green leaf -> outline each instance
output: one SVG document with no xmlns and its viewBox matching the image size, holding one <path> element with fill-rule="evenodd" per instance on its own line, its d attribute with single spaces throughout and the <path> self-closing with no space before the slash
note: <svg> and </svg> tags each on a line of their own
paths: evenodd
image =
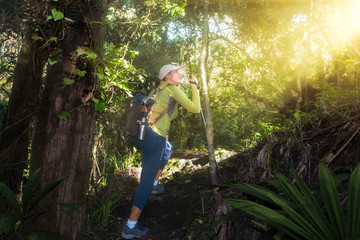
<svg viewBox="0 0 360 240">
<path fill-rule="evenodd" d="M 181 3 L 183 4 L 180 5 L 181 8 L 184 8 L 187 4 L 187 2 L 185 1 Z"/>
<path fill-rule="evenodd" d="M 21 207 L 16 198 L 14 193 L 13 193 L 9 187 L 2 182 L 0 182 L 0 192 L 5 198 L 11 206 L 20 217 L 21 213 Z"/>
<path fill-rule="evenodd" d="M 327 220 L 325 215 L 324 215 L 320 206 L 313 195 L 309 188 L 307 187 L 305 183 L 296 172 L 292 167 L 291 171 L 302 194 L 305 201 L 304 206 L 299 206 L 298 204 L 299 211 L 301 211 L 315 228 L 322 232 L 326 239 L 334 239 L 334 236 L 331 230 L 332 230 Z"/>
<path fill-rule="evenodd" d="M 39 36 L 32 36 L 32 39 L 35 40 L 39 40 L 43 41 L 45 39 Z"/>
<path fill-rule="evenodd" d="M 57 42 L 58 37 L 57 39 L 57 37 L 52 37 L 48 40 L 51 42 L 52 41 Z"/>
<path fill-rule="evenodd" d="M 57 113 L 57 117 L 61 120 L 66 121 L 64 122 L 68 122 L 70 117 L 69 116 L 69 112 L 65 111 L 62 112 L 58 114 Z"/>
<path fill-rule="evenodd" d="M 254 186 L 247 184 L 243 184 L 244 186 L 242 189 L 242 191 L 262 199 L 271 203 L 277 205 L 286 213 L 289 218 L 294 219 L 295 222 L 300 225 L 301 228 L 308 230 L 307 234 L 310 236 L 316 234 L 314 235 L 319 235 L 312 227 L 306 219 L 298 212 L 296 212 L 289 202 L 284 199 L 277 194 L 265 188 L 260 187 L 255 185 Z M 278 174 L 279 182 L 283 184 L 283 185 L 287 185 L 288 182 L 281 178 L 284 175 Z M 292 183 L 289 190 L 291 192 L 296 192 L 296 188 Z M 297 194 L 302 197 L 298 192 Z"/>
<path fill-rule="evenodd" d="M 52 10 L 52 15 L 54 19 L 54 21 L 60 20 L 64 18 L 64 14 L 63 13 L 58 11 L 54 8 Z"/>
<path fill-rule="evenodd" d="M 96 103 L 99 103 L 99 99 L 95 98 L 92 98 L 92 101 Z"/>
<path fill-rule="evenodd" d="M 78 211 L 78 208 L 72 204 L 58 203 L 57 204 L 57 205 L 65 208 L 68 208 L 74 211 Z"/>
<path fill-rule="evenodd" d="M 75 21 L 69 18 L 65 17 L 64 19 L 67 21 L 71 22 L 75 22 Z"/>
<path fill-rule="evenodd" d="M 92 52 L 89 52 L 87 55 L 88 58 L 92 60 L 96 59 L 97 57 L 96 53 Z"/>
<path fill-rule="evenodd" d="M 13 229 L 15 225 L 18 220 L 18 217 L 12 213 L 10 212 L 6 212 L 4 213 L 0 213 L 0 235 L 4 233 L 8 233 Z"/>
<path fill-rule="evenodd" d="M 29 201 L 34 190 L 35 183 L 38 176 L 40 172 L 41 168 L 38 169 L 34 171 L 34 172 L 29 178 L 23 190 L 22 204 L 23 208 L 23 213 L 24 215 L 27 211 Z"/>
<path fill-rule="evenodd" d="M 99 66 L 97 68 L 98 73 L 104 75 L 104 71 L 103 67 Z"/>
<path fill-rule="evenodd" d="M 126 90 L 130 90 L 130 86 L 129 86 L 128 82 L 123 82 L 125 81 L 114 84 L 119 87 L 121 89 Z"/>
<path fill-rule="evenodd" d="M 29 208 L 30 209 L 34 208 L 41 199 L 43 198 L 57 186 L 67 177 L 62 177 L 53 181 L 46 186 L 39 194 L 34 200 L 31 204 Z"/>
<path fill-rule="evenodd" d="M 297 122 L 300 122 L 301 118 L 301 117 L 298 111 L 297 112 L 293 114 L 293 115 Z"/>
<path fill-rule="evenodd" d="M 304 239 L 303 237 L 309 235 L 302 229 L 294 223 L 284 216 L 273 210 L 267 207 L 252 201 L 236 199 L 225 199 L 224 201 L 234 207 L 239 208 L 245 212 L 251 215 L 264 221 L 282 231 L 294 239 Z"/>
<path fill-rule="evenodd" d="M 54 50 L 49 53 L 50 55 L 50 56 L 54 57 L 58 55 L 59 53 L 59 51 L 58 50 Z"/>
<path fill-rule="evenodd" d="M 272 194 L 270 195 L 268 194 L 275 204 L 281 207 L 289 216 L 292 219 L 304 229 L 307 229 L 307 233 L 316 237 L 320 237 L 322 235 L 315 229 L 314 229 L 307 219 L 302 216 L 302 211 L 296 211 L 292 205 L 286 201 L 285 201 L 276 194 Z M 291 183 L 284 175 L 277 173 L 277 175 L 276 175 L 279 180 L 280 186 L 282 186 L 283 191 L 286 195 L 288 197 L 293 201 L 300 201 L 300 204 L 304 204 L 303 196 L 300 193 L 294 184 Z"/>
<path fill-rule="evenodd" d="M 93 23 L 97 24 L 106 25 L 104 22 L 96 21 L 90 21 Z"/>
<path fill-rule="evenodd" d="M 65 86 L 70 85 L 71 85 L 75 83 L 75 80 L 67 78 L 64 78 L 63 81 L 63 85 L 67 85 Z"/>
<path fill-rule="evenodd" d="M 96 74 L 100 81 L 103 81 L 105 78 L 106 80 L 105 75 L 98 73 L 96 73 Z"/>
<path fill-rule="evenodd" d="M 135 58 L 138 53 L 138 51 L 133 51 L 129 50 L 128 53 L 132 56 L 130 57 Z"/>
<path fill-rule="evenodd" d="M 74 220 L 76 220 L 76 219 L 75 215 L 71 212 L 63 209 L 59 209 L 58 211 L 63 213 L 69 217 Z"/>
<path fill-rule="evenodd" d="M 293 204 L 294 202 L 298 213 L 300 213 L 304 217 L 299 218 L 295 217 L 290 214 L 291 217 L 294 217 L 295 221 L 296 221 L 313 236 L 317 239 L 332 239 L 331 234 L 329 234 L 329 227 L 327 224 L 325 228 L 318 227 L 318 222 L 322 223 L 323 218 L 322 214 L 319 216 L 312 212 L 314 208 L 316 209 L 318 205 L 311 194 L 304 196 L 304 193 L 300 192 L 296 186 L 288 179 L 284 175 L 277 173 L 276 175 L 279 180 L 280 189 L 281 189 L 291 201 Z M 303 185 L 304 189 L 301 190 L 305 191 L 310 192 L 310 191 L 305 184 L 300 178 L 296 178 L 296 180 L 299 185 Z M 293 172 L 293 176 L 298 176 L 294 170 Z M 328 238 L 324 236 L 329 235 Z M 315 206 L 311 205 L 315 203 Z"/>
<path fill-rule="evenodd" d="M 75 74 L 79 76 L 80 77 L 84 77 L 87 72 L 85 70 L 75 69 Z"/>
<path fill-rule="evenodd" d="M 297 174 L 293 169 L 291 169 L 299 189 L 288 179 L 283 175 L 279 173 L 275 173 L 278 180 L 269 182 L 280 191 L 291 201 L 288 202 L 277 194 L 267 189 L 255 185 L 253 186 L 245 183 L 227 184 L 226 186 L 234 187 L 246 193 L 256 197 L 272 204 L 275 204 L 282 209 L 282 214 L 289 219 L 291 219 L 302 229 L 306 229 L 306 235 L 301 235 L 308 238 L 304 239 L 335 239 L 332 234 L 331 228 L 327 221 L 325 216 L 316 200 L 301 178 Z"/>
<path fill-rule="evenodd" d="M 315 199 L 314 194 L 296 172 L 292 167 L 291 171 L 296 181 L 296 185 L 280 173 L 276 173 L 277 180 L 270 183 L 282 193 L 278 194 L 260 186 L 243 183 L 229 184 L 224 185 L 236 188 L 246 193 L 276 205 L 282 209 L 276 211 L 258 203 L 246 200 L 228 199 L 225 201 L 233 206 L 241 209 L 247 213 L 268 223 L 275 228 L 280 230 L 294 239 L 343 239 L 350 240 L 360 236 L 360 209 L 359 205 L 360 199 L 360 163 L 354 170 L 350 177 L 347 202 L 347 227 L 345 227 L 345 221 L 336 186 L 338 184 L 347 178 L 347 175 L 337 176 L 336 181 L 326 166 L 322 161 L 319 166 L 319 179 L 320 191 L 326 210 L 326 216 L 323 212 L 324 210 Z M 282 196 L 288 198 L 289 202 L 282 198 Z"/>
<path fill-rule="evenodd" d="M 95 105 L 95 110 L 98 111 L 103 111 L 107 108 L 106 107 L 104 103 L 99 101 L 99 103 L 98 101 Z"/>
<path fill-rule="evenodd" d="M 272 193 L 271 191 L 265 188 L 258 186 L 253 186 L 249 184 L 245 183 L 234 183 L 232 184 L 225 184 L 225 186 L 228 186 L 239 190 L 256 197 L 267 202 L 272 203 L 272 200 L 270 199 L 262 193 L 259 192 L 260 189 L 264 191 L 268 191 L 268 192 Z"/>
<path fill-rule="evenodd" d="M 78 56 L 85 55 L 88 53 L 81 48 L 78 48 L 76 51 L 76 54 L 77 52 Z"/>
<path fill-rule="evenodd" d="M 324 162 L 320 162 L 319 167 L 319 181 L 321 194 L 327 210 L 332 227 L 335 231 L 334 232 L 336 235 L 337 239 L 345 239 L 345 224 L 342 212 L 337 190 L 335 184 L 334 179 L 331 175 Z"/>
<path fill-rule="evenodd" d="M 96 75 L 98 76 L 99 80 L 101 80 L 101 81 L 105 79 L 104 69 L 100 66 L 97 67 L 97 71 Z"/>
<path fill-rule="evenodd" d="M 349 182 L 348 193 L 347 207 L 348 223 L 348 236 L 355 237 L 359 237 L 360 235 L 360 204 L 359 206 L 360 200 L 360 164 L 358 164 L 351 175 Z"/>
<path fill-rule="evenodd" d="M 55 56 L 54 58 L 50 58 L 48 59 L 48 63 L 51 65 L 53 65 L 58 62 L 57 58 Z"/>
</svg>

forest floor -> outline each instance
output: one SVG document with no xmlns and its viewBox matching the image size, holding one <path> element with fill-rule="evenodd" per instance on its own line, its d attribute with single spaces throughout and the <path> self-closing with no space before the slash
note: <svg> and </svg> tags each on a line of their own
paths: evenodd
<svg viewBox="0 0 360 240">
<path fill-rule="evenodd" d="M 347 118 L 334 124 L 328 124 L 325 120 L 312 125 L 308 124 L 303 126 L 299 134 L 287 131 L 273 134 L 253 148 L 243 152 L 220 151 L 216 153 L 217 167 L 217 174 L 220 183 L 239 181 L 260 184 L 273 179 L 275 171 L 279 171 L 290 178 L 290 168 L 294 168 L 310 188 L 317 187 L 317 172 L 319 161 L 324 161 L 333 174 L 349 173 L 359 162 L 360 144 L 360 114 L 354 117 Z M 210 185 L 208 163 L 208 156 L 206 152 L 189 152 L 185 153 L 174 153 L 163 173 L 161 184 L 165 186 L 165 193 L 161 195 L 152 195 L 139 220 L 141 225 L 150 229 L 144 240 L 188 240 L 217 239 L 215 216 L 218 209 L 214 196 L 215 187 Z M 141 167 L 115 171 L 111 176 L 107 176 L 107 186 L 96 192 L 95 197 L 89 198 L 88 230 L 80 240 L 117 240 L 122 239 L 121 234 L 123 226 L 129 215 L 132 204 L 132 198 L 136 190 L 141 169 Z M 231 239 L 241 240 L 256 239 L 259 235 L 259 226 L 255 226 L 243 213 L 236 209 L 232 209 L 231 216 L 227 221 L 231 222 Z M 239 198 L 241 193 L 224 188 L 220 188 L 215 191 L 221 191 L 223 198 Z"/>
<path fill-rule="evenodd" d="M 149 228 L 149 234 L 141 239 L 166 240 L 195 239 L 212 239 L 211 234 L 216 240 L 216 234 L 213 229 L 213 208 L 212 204 L 215 204 L 213 193 L 209 178 L 208 163 L 208 155 L 204 152 L 189 152 L 185 153 L 174 153 L 163 173 L 160 183 L 165 187 L 165 193 L 160 195 L 151 195 L 148 203 L 141 215 L 139 222 L 143 226 Z M 81 240 L 96 240 L 122 239 L 121 234 L 123 226 L 129 215 L 132 204 L 132 198 L 137 188 L 139 176 L 141 168 L 134 168 L 129 172 L 117 172 L 111 184 L 104 193 L 104 198 L 120 191 L 120 198 L 114 207 L 107 225 L 102 223 L 103 227 L 99 226 L 100 217 L 95 224 L 89 224 L 88 231 Z M 242 178 L 244 168 L 242 168 L 240 163 L 243 159 L 239 153 L 223 151 L 218 153 L 216 157 L 218 165 L 218 175 L 220 182 L 225 182 L 229 180 L 234 180 Z"/>
</svg>

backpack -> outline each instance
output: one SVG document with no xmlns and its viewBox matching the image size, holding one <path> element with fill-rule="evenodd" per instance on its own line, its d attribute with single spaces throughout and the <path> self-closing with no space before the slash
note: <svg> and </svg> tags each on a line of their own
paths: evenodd
<svg viewBox="0 0 360 240">
<path fill-rule="evenodd" d="M 125 113 L 126 121 L 125 125 L 125 129 L 131 136 L 136 137 L 140 140 L 144 140 L 146 132 L 149 126 L 153 125 L 175 105 L 175 101 L 172 102 L 157 118 L 153 119 L 150 123 L 147 121 L 151 114 L 152 109 L 156 103 L 155 97 L 161 90 L 166 89 L 164 88 L 170 84 L 167 84 L 157 88 L 154 91 L 154 97 L 148 97 L 138 93 L 134 97 Z"/>
</svg>

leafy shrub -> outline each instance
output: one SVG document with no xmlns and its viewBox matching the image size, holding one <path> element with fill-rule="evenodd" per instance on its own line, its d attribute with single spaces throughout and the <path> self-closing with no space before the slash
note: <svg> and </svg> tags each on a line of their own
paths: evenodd
<svg viewBox="0 0 360 240">
<path fill-rule="evenodd" d="M 326 167 L 325 163 L 321 162 L 319 166 L 319 170 L 320 200 L 315 197 L 315 193 L 308 188 L 304 182 L 294 170 L 291 170 L 296 182 L 297 186 L 283 175 L 279 173 L 276 174 L 277 180 L 270 182 L 272 186 L 279 190 L 281 193 L 276 193 L 266 188 L 245 183 L 241 183 L 227 184 L 227 186 L 237 189 L 265 201 L 265 205 L 257 202 L 243 199 L 226 199 L 226 202 L 236 208 L 239 208 L 248 214 L 264 221 L 280 232 L 293 239 L 324 239 L 328 240 L 345 239 L 355 239 L 360 237 L 360 163 L 355 169 L 350 177 L 348 188 L 346 211 L 343 211 L 340 201 L 334 178 Z M 278 207 L 276 209 L 269 208 L 269 205 Z"/>
<path fill-rule="evenodd" d="M 41 169 L 37 169 L 29 178 L 23 189 L 21 202 L 19 203 L 11 189 L 2 182 L 0 182 L 0 193 L 5 199 L 9 207 L 7 211 L 0 211 L 0 237 L 6 236 L 10 239 L 39 239 L 39 238 L 36 232 L 24 232 L 26 221 L 35 221 L 38 216 L 44 213 L 43 209 L 37 209 L 38 203 L 54 189 L 59 184 L 66 178 L 63 177 L 53 181 L 36 195 L 34 195 L 35 189 L 35 183 Z M 56 203 L 63 208 L 58 210 L 73 219 L 75 219 L 75 217 L 71 211 L 76 209 L 73 205 Z M 70 209 L 66 211 L 64 208 Z M 48 233 L 53 235 L 56 233 Z M 45 231 L 41 232 L 45 234 Z"/>
</svg>

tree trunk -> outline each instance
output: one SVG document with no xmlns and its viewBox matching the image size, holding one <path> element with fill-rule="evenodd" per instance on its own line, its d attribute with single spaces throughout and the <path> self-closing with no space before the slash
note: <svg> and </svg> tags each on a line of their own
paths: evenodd
<svg viewBox="0 0 360 240">
<path fill-rule="evenodd" d="M 200 77 L 202 84 L 202 92 L 204 100 L 205 106 L 206 132 L 208 146 L 209 158 L 209 172 L 211 184 L 218 185 L 219 183 L 216 172 L 217 165 L 215 157 L 214 144 L 213 124 L 211 110 L 210 105 L 210 101 L 208 93 L 208 88 L 206 74 L 206 58 L 208 47 L 208 36 L 209 32 L 208 21 L 209 16 L 208 11 L 208 0 L 203 0 L 203 20 L 202 39 L 202 43 L 200 56 L 199 63 L 199 69 Z M 228 214 L 231 210 L 230 206 L 226 205 L 223 200 L 220 192 L 214 192 L 217 206 L 216 207 L 216 212 L 215 216 L 216 220 L 220 219 L 224 215 Z M 227 222 L 220 222 L 217 227 L 219 229 L 218 234 L 218 238 L 222 240 L 230 239 L 230 234 L 228 224 Z"/>
<path fill-rule="evenodd" d="M 80 48 L 84 51 L 98 52 L 94 49 L 101 48 L 104 37 L 104 31 L 100 29 L 101 25 L 91 21 L 101 21 L 105 15 L 107 1 L 83 1 L 71 1 L 63 7 L 65 16 L 77 22 L 66 22 L 64 29 L 64 39 L 58 42 L 57 47 L 59 51 L 57 62 L 48 69 L 44 92 L 41 100 L 39 112 L 36 119 L 32 146 L 31 165 L 31 172 L 41 167 L 42 169 L 39 175 L 39 189 L 43 188 L 52 181 L 60 177 L 66 176 L 65 180 L 46 197 L 40 207 L 44 208 L 52 204 L 59 203 L 72 204 L 76 206 L 78 211 L 73 212 L 77 220 L 73 220 L 66 215 L 58 211 L 60 207 L 50 208 L 33 223 L 29 226 L 31 230 L 44 230 L 57 233 L 68 239 L 79 239 L 79 234 L 84 225 L 86 217 L 85 206 L 91 167 L 91 144 L 95 127 L 95 112 L 92 100 L 84 102 L 84 98 L 97 93 L 93 90 L 96 85 L 95 73 L 95 63 L 84 54 L 80 56 L 75 51 Z M 76 83 L 66 86 L 62 83 L 64 78 L 74 79 Z M 75 74 L 75 69 L 85 70 L 87 75 L 80 77 Z M 41 236 L 42 239 L 52 239 L 51 235 Z M 59 119 L 58 114 L 65 113 L 65 118 Z M 69 119 L 65 119 L 68 112 Z"/>
<path fill-rule="evenodd" d="M 209 171 L 211 184 L 216 185 L 218 184 L 218 181 L 216 173 L 216 162 L 214 150 L 213 124 L 212 120 L 212 116 L 210 106 L 210 102 L 208 94 L 208 89 L 206 77 L 206 55 L 207 51 L 208 33 L 208 0 L 204 0 L 203 15 L 202 43 L 201 48 L 199 63 L 199 69 L 200 77 L 202 84 L 202 92 L 204 99 L 205 108 L 206 130 L 207 141 L 208 145 L 209 157 L 209 163 L 210 167 Z"/>
<path fill-rule="evenodd" d="M 46 49 L 41 50 L 41 41 L 35 41 L 31 38 L 35 33 L 32 26 L 28 26 L 27 33 L 23 41 L 14 72 L 12 89 L 5 118 L 3 124 L 2 130 L 0 134 L 0 180 L 6 183 L 16 194 L 20 194 L 23 171 L 28 164 L 28 148 L 29 144 L 31 123 L 33 118 L 35 109 L 38 103 L 39 94 L 42 81 L 42 76 L 45 62 L 47 55 Z M 42 16 L 37 16 L 36 20 L 41 21 Z"/>
<path fill-rule="evenodd" d="M 301 79 L 302 69 L 301 64 L 299 64 L 297 69 L 296 86 L 297 91 L 296 102 L 296 110 L 299 111 L 301 110 L 301 104 L 303 100 L 302 96 L 303 96 L 302 90 L 302 86 Z"/>
</svg>

